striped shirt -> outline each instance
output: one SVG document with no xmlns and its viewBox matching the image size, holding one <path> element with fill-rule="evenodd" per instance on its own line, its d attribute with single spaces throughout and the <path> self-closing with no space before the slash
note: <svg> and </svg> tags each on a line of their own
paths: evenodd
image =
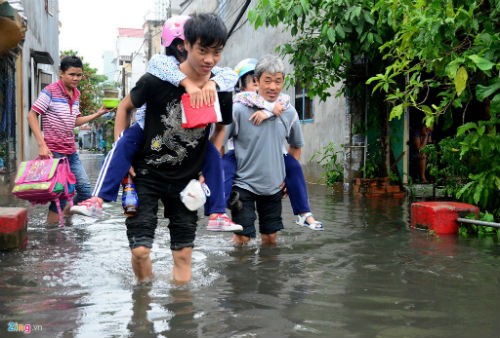
<svg viewBox="0 0 500 338">
<path fill-rule="evenodd" d="M 81 116 L 79 109 L 79 104 L 80 92 L 75 88 L 73 91 L 73 97 L 71 98 L 61 80 L 47 86 L 42 90 L 37 99 L 33 104 L 31 109 L 42 116 L 42 122 L 44 139 L 47 146 L 51 151 L 66 154 L 71 154 L 76 152 L 73 129 L 75 128 L 76 118 Z"/>
</svg>

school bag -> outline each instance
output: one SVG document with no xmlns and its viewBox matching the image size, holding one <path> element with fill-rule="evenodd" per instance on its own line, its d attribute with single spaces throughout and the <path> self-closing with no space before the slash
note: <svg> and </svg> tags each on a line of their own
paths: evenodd
<svg viewBox="0 0 500 338">
<path fill-rule="evenodd" d="M 39 204 L 44 204 L 54 201 L 56 204 L 59 216 L 59 223 L 61 227 L 64 226 L 63 215 L 60 204 L 60 199 L 66 199 L 72 206 L 73 202 L 72 199 L 75 193 L 76 178 L 70 169 L 69 162 L 65 156 L 61 158 L 37 159 L 21 162 L 17 172 L 12 193 L 18 198 L 29 201 L 32 206 Z"/>
</svg>

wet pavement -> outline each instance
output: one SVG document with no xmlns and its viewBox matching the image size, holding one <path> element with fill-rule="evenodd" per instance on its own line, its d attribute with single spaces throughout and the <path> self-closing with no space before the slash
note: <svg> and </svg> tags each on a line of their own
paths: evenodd
<svg viewBox="0 0 500 338">
<path fill-rule="evenodd" d="M 255 243 L 243 248 L 234 248 L 230 242 L 230 234 L 205 231 L 206 218 L 201 218 L 193 259 L 193 280 L 188 286 L 178 287 L 169 283 L 172 264 L 166 220 L 161 220 L 152 254 L 155 278 L 151 286 L 137 286 L 134 281 L 121 206 L 117 203 L 106 205 L 104 219 L 98 220 L 74 216 L 73 225 L 61 228 L 44 224 L 46 207 L 35 207 L 30 213 L 28 228 L 29 243 L 26 250 L 0 253 L 0 337 L 25 337 L 30 330 L 29 337 L 371 337 L 500 337 L 500 324 L 496 313 L 500 280 L 500 245 L 492 238 L 459 239 L 454 236 L 433 237 L 424 232 L 409 229 L 409 203 L 404 199 L 371 199 L 333 192 L 323 186 L 311 184 L 309 190 L 313 212 L 325 225 L 325 232 L 315 232 L 295 225 L 289 202 L 284 200 L 285 230 L 280 233 L 278 247 L 264 248 Z M 95 180 L 103 156 L 82 155 L 89 175 Z M 2 196 L 2 207 L 9 200 Z"/>
</svg>

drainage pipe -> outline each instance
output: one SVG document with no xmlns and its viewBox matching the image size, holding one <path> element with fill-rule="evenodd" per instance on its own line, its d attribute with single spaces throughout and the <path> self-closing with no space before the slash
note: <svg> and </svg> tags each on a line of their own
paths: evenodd
<svg viewBox="0 0 500 338">
<path fill-rule="evenodd" d="M 457 221 L 462 223 L 477 224 L 475 225 L 487 226 L 496 228 L 500 228 L 500 223 L 484 221 L 471 219 L 463 218 L 457 218 Z"/>
</svg>

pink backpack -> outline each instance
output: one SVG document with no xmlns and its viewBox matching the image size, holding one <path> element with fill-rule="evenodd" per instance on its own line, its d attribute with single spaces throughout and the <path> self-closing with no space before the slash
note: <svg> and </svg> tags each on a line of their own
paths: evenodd
<svg viewBox="0 0 500 338">
<path fill-rule="evenodd" d="M 70 168 L 68 160 L 65 156 L 61 158 L 39 159 L 21 162 L 15 180 L 15 184 L 12 193 L 17 197 L 29 201 L 32 205 L 41 204 L 45 204 L 52 201 L 56 203 L 59 216 L 60 226 L 64 226 L 63 216 L 60 204 L 60 199 L 66 199 L 72 205 L 72 200 L 75 190 L 76 179 Z"/>
</svg>

